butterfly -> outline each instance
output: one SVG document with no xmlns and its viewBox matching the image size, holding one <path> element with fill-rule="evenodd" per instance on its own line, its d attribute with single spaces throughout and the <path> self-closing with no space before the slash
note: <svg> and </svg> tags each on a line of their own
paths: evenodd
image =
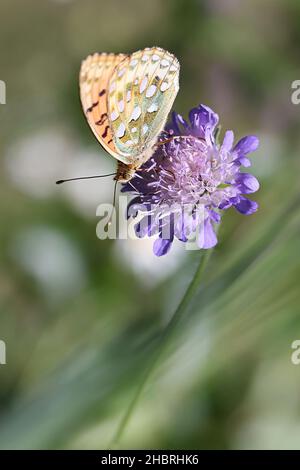
<svg viewBox="0 0 300 470">
<path fill-rule="evenodd" d="M 124 54 L 98 53 L 89 56 L 82 62 L 79 76 L 81 103 L 88 122 L 95 136 L 105 150 L 118 160 L 118 164 L 115 180 L 122 182 L 129 181 L 144 162 L 152 156 L 160 134 L 163 129 L 179 88 L 179 62 L 174 55 L 158 47 L 140 50 L 129 55 Z"/>
</svg>

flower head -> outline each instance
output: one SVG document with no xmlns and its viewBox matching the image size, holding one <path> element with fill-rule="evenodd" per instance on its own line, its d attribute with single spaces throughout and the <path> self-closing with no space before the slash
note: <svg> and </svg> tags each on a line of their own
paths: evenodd
<svg viewBox="0 0 300 470">
<path fill-rule="evenodd" d="M 226 131 L 221 146 L 216 142 L 216 130 L 219 118 L 209 107 L 201 105 L 189 112 L 189 123 L 174 112 L 172 122 L 166 127 L 167 137 L 161 137 L 154 154 L 141 168 L 130 182 L 124 185 L 122 192 L 132 191 L 137 196 L 128 204 L 128 217 L 134 217 L 141 211 L 144 217 L 135 225 L 136 234 L 140 237 L 158 235 L 154 243 L 154 253 L 159 256 L 166 254 L 169 250 L 175 237 L 183 242 L 187 242 L 192 234 L 197 233 L 197 241 L 199 248 L 207 249 L 217 245 L 217 238 L 214 229 L 214 223 L 220 223 L 222 211 L 234 206 L 241 214 L 250 215 L 258 209 L 257 203 L 243 196 L 258 191 L 259 183 L 253 175 L 241 171 L 242 166 L 247 167 L 251 165 L 247 155 L 257 149 L 259 143 L 256 136 L 243 137 L 234 147 L 234 135 L 232 131 Z"/>
</svg>

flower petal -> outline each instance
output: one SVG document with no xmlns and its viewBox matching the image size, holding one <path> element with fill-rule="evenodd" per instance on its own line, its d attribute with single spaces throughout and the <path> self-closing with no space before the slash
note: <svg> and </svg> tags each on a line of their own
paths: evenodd
<svg viewBox="0 0 300 470">
<path fill-rule="evenodd" d="M 234 135 L 233 131 L 229 130 L 225 132 L 225 133 L 222 145 L 221 150 L 230 152 L 232 148 L 234 140 Z"/>
<path fill-rule="evenodd" d="M 259 188 L 260 186 L 258 180 L 252 175 L 248 173 L 239 173 L 238 176 L 235 181 L 234 184 L 239 191 L 244 194 L 252 193 L 256 192 Z"/>
<path fill-rule="evenodd" d="M 189 114 L 189 118 L 191 123 L 192 132 L 190 133 L 193 135 L 201 138 L 205 138 L 207 129 L 212 134 L 219 120 L 219 118 L 217 114 L 213 112 L 210 108 L 206 106 L 201 104 L 200 106 L 191 110 Z"/>
<path fill-rule="evenodd" d="M 177 218 L 174 228 L 174 233 L 177 239 L 179 239 L 181 241 L 185 242 L 188 240 L 186 234 L 187 236 L 188 223 L 187 218 L 184 213 L 182 213 L 178 215 Z"/>
<path fill-rule="evenodd" d="M 235 198 L 238 200 L 233 204 L 237 210 L 241 213 L 245 215 L 250 215 L 257 211 L 258 207 L 258 206 L 257 202 L 253 201 L 250 200 L 242 196 Z"/>
<path fill-rule="evenodd" d="M 225 200 L 221 202 L 219 206 L 219 209 L 224 210 L 226 210 L 232 206 L 233 204 L 231 200 Z"/>
<path fill-rule="evenodd" d="M 173 111 L 172 115 L 172 119 L 170 123 L 166 126 L 166 130 L 168 131 L 172 130 L 175 135 L 182 135 L 189 134 L 190 127 L 183 117 L 179 114 Z"/>
<path fill-rule="evenodd" d="M 172 241 L 170 240 L 163 239 L 159 237 L 159 238 L 155 240 L 153 247 L 153 251 L 156 256 L 162 256 L 166 254 L 167 254 L 171 247 L 172 243 Z"/>
<path fill-rule="evenodd" d="M 205 223 L 201 224 L 198 236 L 198 245 L 200 248 L 207 249 L 214 247 L 217 243 L 217 238 L 213 228 L 213 226 L 209 218 L 208 218 L 203 222 Z"/>
<path fill-rule="evenodd" d="M 241 139 L 236 145 L 233 150 L 233 151 L 237 153 L 238 157 L 240 157 L 252 152 L 253 152 L 258 148 L 259 144 L 259 140 L 256 136 L 250 135 L 252 136 L 247 136 Z"/>
<path fill-rule="evenodd" d="M 154 218 L 150 215 L 152 214 L 148 214 L 140 220 L 134 227 L 136 235 L 138 238 L 142 238 L 146 236 L 151 236 L 158 232 L 158 225 Z"/>
<path fill-rule="evenodd" d="M 251 161 L 246 157 L 240 157 L 238 160 L 238 161 L 240 164 L 241 165 L 245 167 L 250 167 L 251 165 Z"/>
<path fill-rule="evenodd" d="M 131 217 L 135 218 L 138 214 L 139 211 L 145 211 L 146 209 L 146 205 L 141 202 L 141 198 L 139 196 L 134 198 L 128 203 L 127 210 L 127 219 Z M 125 188 L 122 188 L 122 192 L 123 190 Z"/>
<path fill-rule="evenodd" d="M 220 223 L 221 219 L 221 215 L 213 210 L 210 210 L 209 212 L 209 216 L 213 222 L 218 223 Z"/>
</svg>

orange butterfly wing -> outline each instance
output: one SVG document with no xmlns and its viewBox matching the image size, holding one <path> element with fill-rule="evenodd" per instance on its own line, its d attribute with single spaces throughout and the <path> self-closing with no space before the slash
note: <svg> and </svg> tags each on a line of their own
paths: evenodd
<svg viewBox="0 0 300 470">
<path fill-rule="evenodd" d="M 121 63 L 127 56 L 124 54 L 100 54 L 96 53 L 89 56 L 82 62 L 79 79 L 80 87 L 80 96 L 83 109 L 89 124 L 94 134 L 100 143 L 111 155 L 127 164 L 129 163 L 128 158 L 119 154 L 116 150 L 114 143 L 110 125 L 108 119 L 108 106 L 109 80 L 117 65 Z"/>
</svg>

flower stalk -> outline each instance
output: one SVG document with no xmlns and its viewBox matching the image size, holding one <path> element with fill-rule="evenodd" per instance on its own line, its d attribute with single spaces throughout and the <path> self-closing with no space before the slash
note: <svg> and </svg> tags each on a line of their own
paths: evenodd
<svg viewBox="0 0 300 470">
<path fill-rule="evenodd" d="M 157 366 L 158 362 L 169 343 L 178 325 L 186 313 L 187 309 L 193 298 L 197 293 L 200 287 L 207 264 L 213 250 L 201 250 L 199 263 L 194 275 L 184 295 L 171 319 L 161 334 L 156 348 L 146 367 L 127 409 L 118 426 L 115 434 L 109 446 L 109 450 L 117 445 L 124 433 L 136 406 L 142 394 L 149 379 Z"/>
</svg>

